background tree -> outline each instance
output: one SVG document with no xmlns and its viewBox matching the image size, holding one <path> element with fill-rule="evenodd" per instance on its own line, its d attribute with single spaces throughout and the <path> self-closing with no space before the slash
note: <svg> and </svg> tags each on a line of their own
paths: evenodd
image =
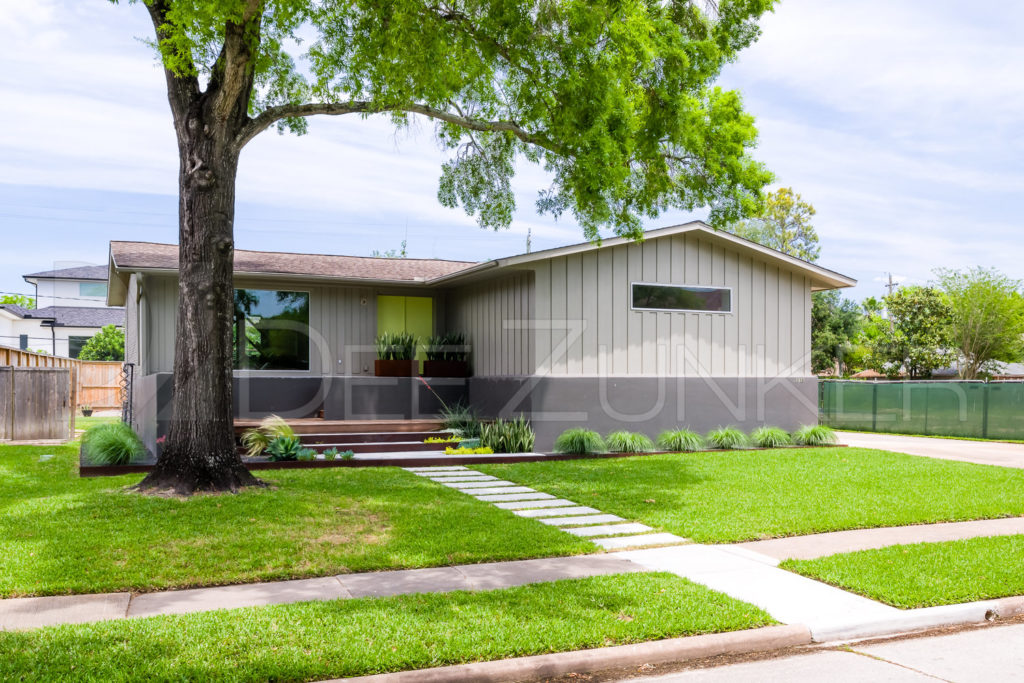
<svg viewBox="0 0 1024 683">
<path fill-rule="evenodd" d="M 817 374 L 833 370 L 842 375 L 847 373 L 846 358 L 853 348 L 861 327 L 862 317 L 859 305 L 854 301 L 842 298 L 838 289 L 822 292 L 818 292 L 813 295 L 811 322 L 812 354 L 812 371 Z"/>
<path fill-rule="evenodd" d="M 26 309 L 35 309 L 36 305 L 35 299 L 29 296 L 17 294 L 8 294 L 4 295 L 0 295 L 0 304 L 16 305 Z"/>
<path fill-rule="evenodd" d="M 819 238 L 811 222 L 816 212 L 811 204 L 802 200 L 801 196 L 789 188 L 782 188 L 766 195 L 763 209 L 759 215 L 735 224 L 732 230 L 737 235 L 809 262 L 816 262 L 820 255 Z"/>
<path fill-rule="evenodd" d="M 926 379 L 936 369 L 948 366 L 951 358 L 949 333 L 951 317 L 951 309 L 943 293 L 932 287 L 908 286 L 900 288 L 882 299 L 889 319 L 883 319 L 877 314 L 870 315 L 866 327 L 872 336 L 866 340 L 868 366 L 889 377 L 897 377 L 904 370 L 910 379 Z"/>
<path fill-rule="evenodd" d="M 111 324 L 105 326 L 84 344 L 79 355 L 79 359 L 93 361 L 124 361 L 125 337 L 124 330 L 119 328 L 115 325 Z"/>
<path fill-rule="evenodd" d="M 757 38 L 759 18 L 775 0 L 720 0 L 712 17 L 697 0 L 623 3 L 619 0 L 410 0 L 325 2 L 303 0 L 138 0 L 150 14 L 163 67 L 179 153 L 179 300 L 173 386 L 173 417 L 161 457 L 139 488 L 172 488 L 184 494 L 198 489 L 225 490 L 258 483 L 236 454 L 232 425 L 232 295 L 234 191 L 240 152 L 251 139 L 269 128 L 305 133 L 309 115 L 387 115 L 396 126 L 407 126 L 414 116 L 434 120 L 439 143 L 452 154 L 442 167 L 438 198 L 447 207 L 461 206 L 484 227 L 508 227 L 515 205 L 511 181 L 517 160 L 542 164 L 552 180 L 539 194 L 537 209 L 558 216 L 568 211 L 592 240 L 603 230 L 639 238 L 643 219 L 673 208 L 692 210 L 707 206 L 715 224 L 729 224 L 754 213 L 770 173 L 747 155 L 757 140 L 752 117 L 743 111 L 738 93 L 713 86 L 723 66 Z"/>
<path fill-rule="evenodd" d="M 945 294 L 951 308 L 950 338 L 958 353 L 959 374 L 962 379 L 974 379 L 990 370 L 999 362 L 1017 362 L 1024 359 L 1024 299 L 1021 295 L 1021 281 L 1012 279 L 996 270 L 978 267 L 970 270 L 937 269 L 938 284 Z"/>
</svg>

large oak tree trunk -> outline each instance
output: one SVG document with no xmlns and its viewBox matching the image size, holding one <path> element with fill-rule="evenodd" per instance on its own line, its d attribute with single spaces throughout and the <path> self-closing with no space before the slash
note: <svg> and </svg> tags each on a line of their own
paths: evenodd
<svg viewBox="0 0 1024 683">
<path fill-rule="evenodd" d="M 223 491 L 261 484 L 243 465 L 235 444 L 233 425 L 232 327 L 233 323 L 233 220 L 238 152 L 230 143 L 229 127 L 218 121 L 199 100 L 190 109 L 178 129 L 181 165 L 179 175 L 179 298 L 176 331 L 173 388 L 173 415 L 167 440 L 154 470 L 138 485 L 142 489 L 171 489 L 184 495 L 197 491 Z"/>
</svg>

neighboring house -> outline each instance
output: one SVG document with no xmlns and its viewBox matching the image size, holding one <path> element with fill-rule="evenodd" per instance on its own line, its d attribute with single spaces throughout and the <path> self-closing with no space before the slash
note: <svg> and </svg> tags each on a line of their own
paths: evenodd
<svg viewBox="0 0 1024 683">
<path fill-rule="evenodd" d="M 286 417 L 323 416 L 328 419 L 408 418 L 437 412 L 439 405 L 422 382 L 408 378 L 374 377 L 374 337 L 381 331 L 410 331 L 420 335 L 460 331 L 466 333 L 474 376 L 427 380 L 449 402 L 464 400 L 485 416 L 525 414 L 533 421 L 539 449 L 549 449 L 561 429 L 585 424 L 604 432 L 618 427 L 655 435 L 663 429 L 687 425 L 700 431 L 731 423 L 747 428 L 766 423 L 789 428 L 817 421 L 817 380 L 810 368 L 811 292 L 853 286 L 855 280 L 697 222 L 647 232 L 643 243 L 617 238 L 519 255 L 482 263 L 235 251 L 236 299 L 256 313 L 242 338 L 235 376 L 235 415 L 247 417 L 276 413 Z M 135 403 L 137 427 L 151 449 L 168 422 L 177 302 L 177 246 L 137 242 L 111 242 L 108 304 L 126 304 L 126 360 L 136 363 Z"/>
<path fill-rule="evenodd" d="M 106 306 L 107 284 L 107 268 L 103 266 L 80 266 L 25 275 L 24 279 L 36 288 L 36 309 L 27 309 L 11 304 L 0 304 L 0 345 L 45 352 L 57 356 L 77 358 L 84 344 L 104 326 L 110 324 L 124 327 L 124 308 Z"/>
<path fill-rule="evenodd" d="M 66 268 L 23 275 L 26 282 L 35 286 L 37 308 L 57 307 L 106 307 L 107 289 L 107 267 L 92 265 Z"/>
</svg>

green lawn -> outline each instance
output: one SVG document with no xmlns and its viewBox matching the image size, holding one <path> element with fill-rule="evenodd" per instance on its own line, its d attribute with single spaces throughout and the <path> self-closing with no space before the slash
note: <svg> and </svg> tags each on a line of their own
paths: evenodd
<svg viewBox="0 0 1024 683">
<path fill-rule="evenodd" d="M 1024 534 L 955 541 L 892 546 L 886 548 L 834 555 L 812 560 L 788 560 L 782 563 L 782 567 L 901 608 L 912 608 L 968 602 L 1024 594 Z"/>
<path fill-rule="evenodd" d="M 479 470 L 680 535 L 701 542 L 729 542 L 848 529 L 1024 515 L 1024 470 L 940 460 L 866 449 L 826 448 L 675 454 L 625 458 L 476 466 Z"/>
<path fill-rule="evenodd" d="M 88 429 L 90 427 L 100 424 L 119 422 L 122 420 L 117 416 L 91 416 L 87 417 L 80 415 L 76 415 L 75 420 L 75 431 Z"/>
<path fill-rule="evenodd" d="M 124 490 L 141 479 L 141 475 L 84 479 L 78 478 L 76 447 L 0 447 L 0 597 L 156 589 L 251 582 L 384 569 L 422 567 L 594 552 L 595 545 L 395 468 L 348 468 L 259 472 L 274 487 L 218 496 L 200 495 L 188 500 L 137 495 Z"/>
<path fill-rule="evenodd" d="M 757 608 L 669 574 L 627 574 L 554 582 L 486 592 L 411 595 L 388 598 L 306 603 L 47 628 L 33 631 L 0 633 L 0 680 L 133 680 L 304 681 L 428 667 L 645 641 L 687 635 L 744 629 L 773 624 L 771 617 Z"/>
</svg>

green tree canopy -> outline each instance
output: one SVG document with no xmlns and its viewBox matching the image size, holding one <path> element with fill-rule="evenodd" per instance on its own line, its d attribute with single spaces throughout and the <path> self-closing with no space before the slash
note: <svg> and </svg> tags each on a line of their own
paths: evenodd
<svg viewBox="0 0 1024 683">
<path fill-rule="evenodd" d="M 35 309 L 36 305 L 35 299 L 27 295 L 13 294 L 9 294 L 5 295 L 0 295 L 0 304 L 16 305 L 26 309 Z"/>
<path fill-rule="evenodd" d="M 862 318 L 859 305 L 851 300 L 842 298 L 838 290 L 814 293 L 812 301 L 811 327 L 812 343 L 812 369 L 815 374 L 835 370 L 842 374 L 846 373 L 846 356 L 851 350 L 861 328 Z"/>
<path fill-rule="evenodd" d="M 125 350 L 125 335 L 123 330 L 115 325 L 111 324 L 105 326 L 95 335 L 88 340 L 82 348 L 79 356 L 79 360 L 100 361 L 123 361 Z"/>
<path fill-rule="evenodd" d="M 952 312 L 944 294 L 935 288 L 922 286 L 908 286 L 900 288 L 882 299 L 889 318 L 884 320 L 877 314 L 871 314 L 865 327 L 872 335 L 865 340 L 868 351 L 866 361 L 871 368 L 890 377 L 897 377 L 903 371 L 912 379 L 927 379 L 934 370 L 947 366 L 951 360 L 949 332 Z"/>
<path fill-rule="evenodd" d="M 770 173 L 749 155 L 758 139 L 752 116 L 744 111 L 739 94 L 714 85 L 722 69 L 759 36 L 758 21 L 776 0 L 626 0 L 184 0 L 137 0 L 150 14 L 162 63 L 179 152 L 179 322 L 175 349 L 174 410 L 167 441 L 154 468 L 140 486 L 188 493 L 198 489 L 222 490 L 257 484 L 237 455 L 232 430 L 231 346 L 234 191 L 240 152 L 249 141 L 268 128 L 306 133 L 308 116 L 385 115 L 399 128 L 422 116 L 434 122 L 436 138 L 449 154 L 440 171 L 438 198 L 444 206 L 460 206 L 486 228 L 508 227 L 516 205 L 511 182 L 518 162 L 540 164 L 551 181 L 539 190 L 536 208 L 553 216 L 572 214 L 587 238 L 598 239 L 602 230 L 639 239 L 643 222 L 669 209 L 708 210 L 711 222 L 725 226 L 757 213 Z"/>
<path fill-rule="evenodd" d="M 998 362 L 1017 362 L 1024 358 L 1024 298 L 1021 294 L 1022 281 L 1012 279 L 996 270 L 978 267 L 968 270 L 937 269 L 938 284 L 945 294 L 951 308 L 950 340 L 958 351 L 960 376 L 965 379 L 974 379 L 987 371 L 991 371 Z"/>
<path fill-rule="evenodd" d="M 819 238 L 811 222 L 816 212 L 811 204 L 802 200 L 801 196 L 789 188 L 781 188 L 766 196 L 762 211 L 756 216 L 735 224 L 732 230 L 737 235 L 785 253 L 810 262 L 816 262 L 820 255 Z"/>
</svg>

